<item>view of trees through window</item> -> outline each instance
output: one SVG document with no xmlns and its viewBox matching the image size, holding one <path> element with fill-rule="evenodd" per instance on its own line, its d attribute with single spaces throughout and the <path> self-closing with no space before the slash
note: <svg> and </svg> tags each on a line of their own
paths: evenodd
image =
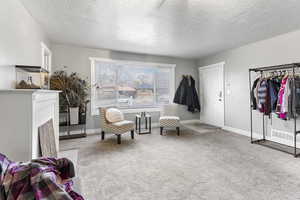
<svg viewBox="0 0 300 200">
<path fill-rule="evenodd" d="M 95 64 L 95 87 L 94 102 L 96 107 L 105 106 L 116 106 L 122 108 L 153 107 L 164 104 L 168 104 L 170 100 L 171 68 L 165 67 L 143 65 L 141 64 L 125 64 L 114 62 L 97 61 Z"/>
</svg>

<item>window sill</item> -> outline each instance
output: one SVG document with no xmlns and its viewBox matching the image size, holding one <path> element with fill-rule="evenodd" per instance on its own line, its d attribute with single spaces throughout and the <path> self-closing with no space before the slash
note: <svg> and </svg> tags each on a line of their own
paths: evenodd
<svg viewBox="0 0 300 200">
<path fill-rule="evenodd" d="M 160 112 L 162 111 L 160 107 L 147 107 L 143 108 L 134 108 L 130 109 L 126 108 L 118 108 L 125 114 L 131 114 L 135 113 L 148 112 Z M 96 110 L 90 114 L 93 116 L 99 116 L 99 114 L 98 110 Z"/>
<path fill-rule="evenodd" d="M 127 108 L 123 109 L 121 108 L 120 110 L 125 114 L 135 113 L 148 112 L 161 112 L 161 108 L 157 107 L 148 108 L 146 107 L 144 108 L 139 108 L 125 109 Z"/>
</svg>

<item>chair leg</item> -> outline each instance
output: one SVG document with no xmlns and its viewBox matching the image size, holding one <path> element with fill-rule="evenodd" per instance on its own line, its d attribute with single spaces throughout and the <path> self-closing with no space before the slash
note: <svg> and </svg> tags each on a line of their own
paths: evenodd
<svg viewBox="0 0 300 200">
<path fill-rule="evenodd" d="M 117 134 L 117 143 L 120 144 L 121 144 L 121 134 Z"/>
<path fill-rule="evenodd" d="M 131 138 L 134 139 L 134 130 L 131 130 Z"/>
<path fill-rule="evenodd" d="M 180 134 L 180 127 L 176 127 L 178 137 Z"/>
<path fill-rule="evenodd" d="M 135 121 L 135 130 L 138 130 L 138 118 L 136 116 Z"/>
<path fill-rule="evenodd" d="M 145 129 L 148 129 L 148 121 L 146 116 L 145 121 Z"/>
<path fill-rule="evenodd" d="M 104 140 L 105 138 L 105 132 L 103 131 L 101 131 L 101 140 Z"/>
<path fill-rule="evenodd" d="M 139 125 L 138 126 L 139 132 L 137 133 L 141 134 L 141 118 L 138 119 L 138 123 Z"/>
<path fill-rule="evenodd" d="M 160 135 L 163 135 L 163 127 L 160 127 Z"/>
</svg>

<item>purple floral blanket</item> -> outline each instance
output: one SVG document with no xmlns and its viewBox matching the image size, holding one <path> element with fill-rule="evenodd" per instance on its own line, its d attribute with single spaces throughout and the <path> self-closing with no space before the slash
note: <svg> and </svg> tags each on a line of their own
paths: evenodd
<svg viewBox="0 0 300 200">
<path fill-rule="evenodd" d="M 71 178 L 75 176 L 72 162 L 65 158 L 60 159 L 50 158 L 44 158 L 33 160 L 29 162 L 12 162 L 5 155 L 0 154 L 0 200 L 43 200 L 47 199 L 52 200 L 83 200 L 82 196 L 72 190 L 72 182 Z"/>
</svg>

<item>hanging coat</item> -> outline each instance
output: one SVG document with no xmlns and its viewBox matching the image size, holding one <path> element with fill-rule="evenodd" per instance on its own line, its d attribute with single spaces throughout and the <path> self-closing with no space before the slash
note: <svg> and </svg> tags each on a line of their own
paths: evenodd
<svg viewBox="0 0 300 200">
<path fill-rule="evenodd" d="M 195 87 L 195 80 L 190 76 L 188 77 L 184 76 L 177 90 L 176 91 L 173 102 L 179 104 L 188 106 L 188 111 L 193 112 L 199 111 L 200 113 L 200 105 L 198 96 L 197 91 Z"/>
<path fill-rule="evenodd" d="M 184 76 L 182 80 L 179 85 L 178 89 L 176 91 L 173 102 L 181 105 L 186 105 L 187 95 L 188 82 L 188 78 Z"/>
<path fill-rule="evenodd" d="M 251 90 L 251 96 L 252 106 L 253 110 L 256 110 L 257 108 L 257 100 L 255 96 L 255 90 L 260 79 L 261 78 L 257 78 L 254 82 Z"/>
<path fill-rule="evenodd" d="M 189 82 L 187 94 L 187 101 L 188 111 L 193 112 L 200 112 L 200 105 L 198 96 L 197 91 L 195 87 L 195 81 L 191 75 L 189 78 Z"/>
</svg>

